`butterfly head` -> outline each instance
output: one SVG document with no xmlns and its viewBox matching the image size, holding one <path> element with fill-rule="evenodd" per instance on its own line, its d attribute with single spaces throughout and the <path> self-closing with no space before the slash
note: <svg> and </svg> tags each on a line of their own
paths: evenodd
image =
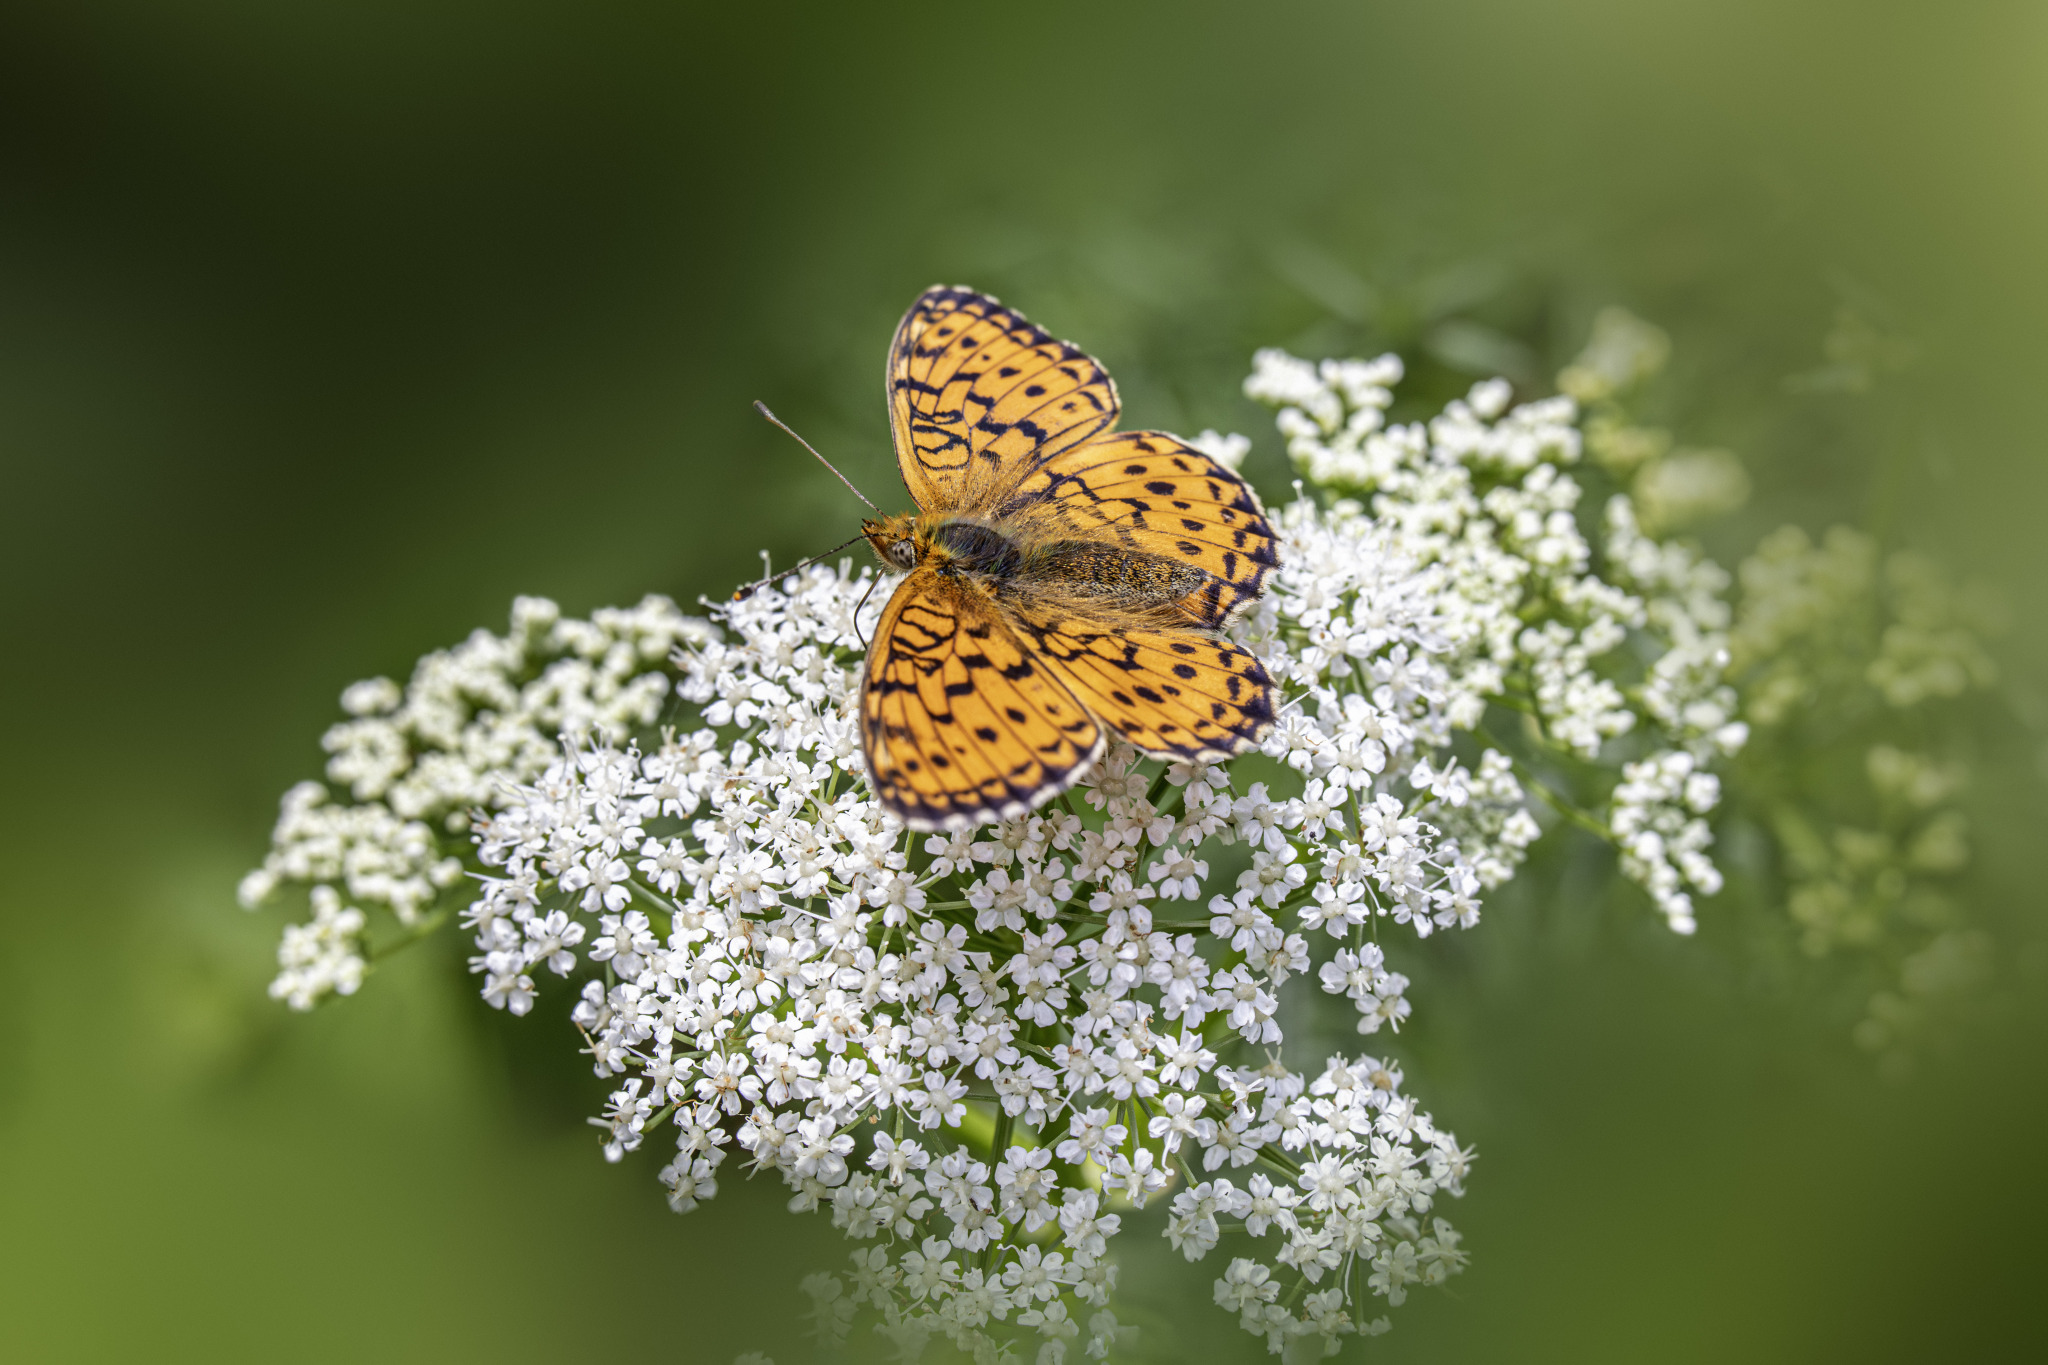
<svg viewBox="0 0 2048 1365">
<path fill-rule="evenodd" d="M 884 565 L 891 570 L 906 572 L 915 567 L 918 560 L 916 537 L 918 516 L 914 513 L 899 513 L 862 521 L 862 530 Z"/>
</svg>

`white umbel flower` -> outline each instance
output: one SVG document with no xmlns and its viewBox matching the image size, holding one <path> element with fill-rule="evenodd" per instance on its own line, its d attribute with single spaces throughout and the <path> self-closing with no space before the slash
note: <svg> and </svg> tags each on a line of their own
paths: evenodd
<svg viewBox="0 0 2048 1365">
<path fill-rule="evenodd" d="M 1405 1093 L 1400 1067 L 1377 1056 L 1288 1057 L 1282 1003 L 1290 990 L 1349 1002 L 1358 1031 L 1391 1042 L 1414 1012 L 1398 958 L 1431 934 L 1470 927 L 1540 833 L 1517 761 L 1487 717 L 1520 710 L 1542 746 L 1616 773 L 1606 821 L 1537 788 L 1577 822 L 1607 834 L 1678 930 L 1717 883 L 1704 817 L 1719 797 L 1709 765 L 1744 737 L 1727 688 L 1726 575 L 1695 554 L 1645 537 L 1625 496 L 1608 506 L 1603 544 L 1580 532 L 1576 410 L 1568 397 L 1515 406 L 1505 382 L 1482 383 L 1428 425 L 1388 425 L 1398 360 L 1309 362 L 1262 351 L 1246 392 L 1273 405 L 1307 489 L 1277 512 L 1282 564 L 1236 634 L 1262 657 L 1283 692 L 1263 780 L 1241 780 L 1230 765 L 1163 765 L 1113 745 L 1080 787 L 1027 816 L 969 832 L 912 835 L 874 801 L 860 766 L 861 657 L 884 598 L 870 572 L 816 567 L 695 618 L 661 598 L 576 621 L 541 599 L 519 599 L 509 629 L 424 658 L 405 687 L 378 678 L 347 689 L 326 775 L 287 794 L 270 856 L 242 888 L 252 905 L 287 883 L 312 887 L 313 920 L 288 931 L 275 993 L 299 1008 L 357 989 L 370 960 L 368 906 L 417 935 L 459 910 L 484 1001 L 513 1013 L 565 1009 L 611 1094 L 593 1123 L 607 1159 L 674 1142 L 659 1177 L 679 1213 L 714 1197 L 729 1170 L 778 1175 L 794 1210 L 823 1212 L 856 1246 L 849 1274 L 807 1279 L 818 1335 L 839 1342 L 862 1310 L 907 1354 L 940 1334 L 975 1355 L 1105 1356 L 1123 1329 L 1108 1306 L 1128 1209 L 1167 1203 L 1166 1238 L 1191 1261 L 1231 1244 L 1214 1299 L 1276 1351 L 1386 1330 L 1370 1310 L 1458 1272 L 1466 1258 L 1439 1202 L 1461 1194 L 1474 1156 Z M 1247 441 L 1204 432 L 1201 445 L 1234 464 Z"/>
</svg>

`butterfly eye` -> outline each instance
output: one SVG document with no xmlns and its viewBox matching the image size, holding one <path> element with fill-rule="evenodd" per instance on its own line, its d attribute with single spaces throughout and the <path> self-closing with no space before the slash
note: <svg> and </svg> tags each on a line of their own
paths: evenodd
<svg viewBox="0 0 2048 1365">
<path fill-rule="evenodd" d="M 907 571 L 915 566 L 916 559 L 914 546 L 911 540 L 905 539 L 893 543 L 889 549 L 889 558 L 898 567 Z"/>
</svg>

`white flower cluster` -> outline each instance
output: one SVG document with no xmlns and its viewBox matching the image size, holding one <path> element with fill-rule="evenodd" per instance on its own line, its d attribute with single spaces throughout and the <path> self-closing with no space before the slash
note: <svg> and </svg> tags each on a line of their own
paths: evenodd
<svg viewBox="0 0 2048 1365">
<path fill-rule="evenodd" d="M 1327 1058 L 1304 1070 L 1284 1055 L 1280 1000 L 1291 984 L 1348 1002 L 1359 1034 L 1397 1032 L 1411 1013 L 1407 977 L 1389 960 L 1420 937 L 1477 923 L 1481 893 L 1510 879 L 1541 829 L 1523 802 L 1526 771 L 1484 729 L 1491 707 L 1522 711 L 1547 752 L 1599 772 L 1618 736 L 1653 731 L 1658 741 L 1613 787 L 1611 828 L 1541 790 L 1580 822 L 1609 832 L 1678 928 L 1691 926 L 1689 892 L 1716 882 L 1701 818 L 1719 794 L 1705 763 L 1741 741 L 1718 671 L 1727 623 L 1714 566 L 1642 536 L 1618 499 L 1599 554 L 1580 529 L 1571 400 L 1508 408 L 1505 384 L 1482 384 L 1427 427 L 1385 425 L 1397 361 L 1310 364 L 1264 352 L 1247 390 L 1276 404 L 1298 464 L 1329 496 L 1280 509 L 1281 564 L 1238 636 L 1262 655 L 1283 696 L 1263 753 L 1227 766 L 1161 765 L 1114 746 L 1080 787 L 1027 817 L 959 834 L 910 835 L 878 806 L 863 779 L 857 710 L 861 657 L 880 610 L 870 575 L 816 568 L 698 620 L 657 598 L 582 622 L 522 598 L 510 629 L 425 658 L 405 690 L 381 679 L 351 688 L 327 742 L 330 780 L 288 793 L 269 860 L 243 884 L 252 904 L 287 882 L 312 887 L 314 920 L 287 932 L 277 992 L 299 1007 L 356 988 L 373 953 L 363 906 L 383 906 L 409 935 L 431 929 L 466 866 L 483 888 L 465 913 L 485 1000 L 518 1015 L 534 1009 L 549 976 L 574 979 L 572 1014 L 611 1093 L 598 1127 L 615 1161 L 659 1133 L 676 1144 L 660 1175 L 678 1212 L 713 1196 L 728 1161 L 781 1175 L 796 1209 L 822 1209 L 858 1245 L 850 1274 L 807 1280 L 820 1332 L 842 1336 L 864 1310 L 907 1356 L 936 1335 L 983 1355 L 1028 1342 L 1046 1365 L 1077 1349 L 1102 1357 L 1119 1336 L 1110 1248 L 1130 1209 L 1167 1201 L 1166 1237 L 1191 1261 L 1229 1246 L 1214 1298 L 1277 1352 L 1386 1328 L 1376 1309 L 1459 1271 L 1466 1258 L 1437 1201 L 1461 1193 L 1472 1155 L 1404 1093 L 1398 1065 L 1372 1056 Z M 1619 667 L 1629 640 L 1656 644 L 1646 668 Z M 1219 457 L 1243 458 L 1244 438 L 1203 434 Z"/>
<path fill-rule="evenodd" d="M 677 643 L 704 628 L 664 598 L 650 596 L 633 609 L 599 611 L 588 621 L 562 618 L 554 602 L 517 598 L 506 636 L 478 630 L 459 646 L 422 657 L 405 689 L 383 677 L 353 684 L 341 696 L 348 718 L 323 737 L 329 780 L 354 798 L 343 804 L 320 782 L 302 782 L 286 793 L 267 859 L 241 881 L 240 900 L 253 909 L 286 883 L 313 886 L 314 923 L 286 933 L 271 994 L 307 1010 L 326 992 L 351 993 L 362 979 L 365 917 L 340 899 L 385 907 L 407 930 L 424 930 L 429 907 L 462 877 L 471 812 L 501 799 L 506 781 L 529 780 L 560 754 L 562 739 L 623 735 L 652 723 L 673 690 L 665 662 Z"/>
<path fill-rule="evenodd" d="M 1232 1271 L 1272 1290 L 1241 1314 L 1271 1341 L 1355 1330 L 1362 1298 L 1441 1278 L 1461 1264 L 1454 1233 L 1417 1222 L 1441 1192 L 1457 1193 L 1470 1156 L 1400 1092 L 1398 1071 L 1374 1059 L 1335 1059 L 1313 1079 L 1281 1065 L 1280 990 L 1301 975 L 1355 1004 L 1360 1032 L 1399 1027 L 1411 1008 L 1374 935 L 1403 923 L 1419 934 L 1476 920 L 1479 876 L 1416 809 L 1472 801 L 1473 780 L 1448 760 L 1432 770 L 1417 745 L 1444 734 L 1440 676 L 1423 657 L 1430 609 L 1392 566 L 1346 561 L 1335 547 L 1370 553 L 1360 526 L 1290 508 L 1288 564 L 1278 584 L 1262 619 L 1265 643 L 1303 693 L 1268 749 L 1299 772 L 1287 797 L 1258 782 L 1238 793 L 1224 768 L 1162 767 L 1114 749 L 1073 795 L 1029 817 L 959 834 L 907 835 L 857 781 L 860 637 L 853 614 L 871 579 L 818 568 L 725 608 L 677 655 L 678 691 L 699 713 L 649 745 L 574 745 L 477 828 L 485 890 L 468 912 L 487 1001 L 525 1013 L 540 974 L 596 965 L 573 1012 L 602 1074 L 618 1079 L 602 1125 L 614 1159 L 671 1124 L 679 1149 L 661 1174 L 679 1211 L 710 1196 L 730 1152 L 783 1177 L 798 1208 L 824 1208 L 863 1248 L 849 1284 L 813 1285 L 829 1304 L 870 1307 L 905 1342 L 940 1332 L 969 1350 L 1007 1328 L 1029 1329 L 1055 1360 L 1083 1328 L 1098 1346 L 1115 1330 L 1106 1247 L 1122 1215 L 1181 1181 L 1168 1236 L 1193 1260 L 1215 1247 L 1226 1226 L 1271 1243 L 1270 1260 L 1317 1290 L 1304 1309 L 1279 1303 L 1271 1265 L 1240 1256 Z M 1391 762 L 1420 785 L 1412 803 L 1381 789 Z M 1340 650 L 1326 647 L 1352 621 L 1375 623 Z M 1310 660 L 1295 656 L 1313 631 L 1326 643 Z M 1491 769 L 1480 801 L 1508 795 Z"/>
<path fill-rule="evenodd" d="M 367 964 L 359 949 L 359 938 L 368 923 L 361 910 L 343 905 L 339 893 L 330 885 L 319 884 L 309 890 L 313 919 L 305 924 L 286 926 L 278 952 L 280 972 L 270 986 L 271 997 L 284 1000 L 294 1009 L 307 1010 L 324 994 L 352 995 L 360 986 Z"/>
<path fill-rule="evenodd" d="M 1317 801 L 1340 805 L 1343 791 L 1370 789 L 1388 773 L 1403 775 L 1413 794 L 1407 814 L 1435 828 L 1443 875 L 1415 928 L 1425 936 L 1432 927 L 1472 923 L 1477 889 L 1506 882 L 1539 832 L 1507 756 L 1494 749 L 1482 752 L 1476 774 L 1446 752 L 1454 730 L 1472 728 L 1486 705 L 1469 672 L 1453 668 L 1452 623 L 1458 612 L 1443 565 L 1419 563 L 1389 528 L 1365 515 L 1356 501 L 1340 500 L 1326 510 L 1303 498 L 1280 510 L 1288 553 L 1244 629 L 1281 685 L 1297 688 L 1300 703 L 1281 716 L 1265 751 L 1311 779 L 1302 799 L 1312 808 L 1309 826 L 1329 818 Z M 1407 920 L 1411 907 L 1397 903 L 1374 908 Z M 1388 813 L 1403 808 L 1382 792 L 1377 806 Z"/>
<path fill-rule="evenodd" d="M 1722 676 L 1727 660 L 1726 572 L 1683 546 L 1654 541 L 1639 531 L 1630 497 L 1618 492 L 1607 501 L 1605 542 L 1597 547 L 1577 518 L 1582 486 L 1566 469 L 1579 462 L 1582 446 L 1574 400 L 1563 396 L 1509 408 L 1510 390 L 1501 380 L 1483 382 L 1429 423 L 1389 425 L 1385 416 L 1402 369 L 1399 358 L 1313 363 L 1272 350 L 1259 352 L 1245 392 L 1275 407 L 1294 463 L 1312 483 L 1369 499 L 1371 525 L 1388 560 L 1411 566 L 1432 606 L 1430 667 L 1443 676 L 1444 719 L 1461 728 L 1479 727 L 1490 704 L 1521 711 L 1538 746 L 1582 764 L 1602 758 L 1610 742 L 1635 732 L 1649 750 L 1612 790 L 1605 825 L 1574 811 L 1620 846 L 1625 873 L 1646 887 L 1674 930 L 1691 933 L 1696 923 L 1691 890 L 1712 894 L 1722 879 L 1705 852 L 1712 839 L 1703 816 L 1718 801 L 1718 783 L 1702 770 L 1711 758 L 1736 752 L 1748 735 Z"/>
</svg>

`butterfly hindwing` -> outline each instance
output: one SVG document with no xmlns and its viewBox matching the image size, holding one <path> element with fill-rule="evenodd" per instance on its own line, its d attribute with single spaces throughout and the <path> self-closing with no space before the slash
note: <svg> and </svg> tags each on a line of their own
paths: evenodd
<svg viewBox="0 0 2048 1365">
<path fill-rule="evenodd" d="M 1273 683 L 1259 660 L 1243 647 L 1213 634 L 1118 622 L 1111 613 L 1092 614 L 1024 592 L 1005 599 L 1006 614 L 1033 655 L 1101 722 L 1141 751 L 1156 758 L 1214 762 L 1247 751 L 1262 739 L 1275 719 Z"/>
<path fill-rule="evenodd" d="M 1055 338 L 990 296 L 962 288 L 934 287 L 919 298 L 902 319 L 890 349 L 887 372 L 892 433 L 902 475 L 916 503 L 927 512 L 956 509 L 975 501 L 979 492 L 1000 490 L 1035 464 L 1114 425 L 1119 409 L 1114 385 L 1100 365 L 1080 350 Z"/>
<path fill-rule="evenodd" d="M 1029 471 L 1006 496 L 998 516 L 1056 525 L 1077 535 L 1109 536 L 1129 550 L 1167 557 L 1201 570 L 1206 578 L 1179 603 L 1189 620 L 1207 629 L 1221 628 L 1257 599 L 1278 560 L 1276 537 L 1254 493 L 1238 475 L 1208 455 L 1163 432 L 1131 432 L 1100 437 L 1058 452 Z"/>
<path fill-rule="evenodd" d="M 1034 660 L 984 591 L 926 568 L 915 571 L 900 584 L 885 609 L 868 657 L 862 703 L 863 738 L 872 784 L 883 803 L 912 829 L 956 829 L 1022 814 L 1083 776 L 1104 747 L 1102 729 L 1049 669 Z"/>
</svg>

